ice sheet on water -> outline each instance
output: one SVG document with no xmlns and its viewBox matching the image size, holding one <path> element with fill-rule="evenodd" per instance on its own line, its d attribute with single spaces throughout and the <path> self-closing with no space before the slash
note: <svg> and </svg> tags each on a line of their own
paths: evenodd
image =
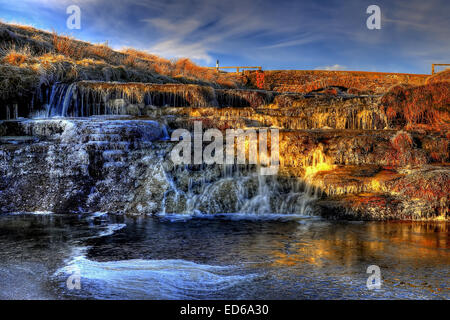
<svg viewBox="0 0 450 320">
<path fill-rule="evenodd" d="M 27 212 L 21 211 L 19 212 L 10 212 L 6 214 L 11 215 L 54 215 L 54 213 L 50 211 L 39 211 Z"/>
<path fill-rule="evenodd" d="M 126 227 L 126 224 L 110 224 L 106 226 L 105 226 L 102 231 L 101 230 L 97 237 L 104 237 L 112 235 L 117 231 L 122 229 Z"/>
<path fill-rule="evenodd" d="M 87 290 L 94 298 L 105 299 L 121 298 L 126 299 L 183 299 L 208 297 L 215 293 L 225 290 L 255 277 L 255 275 L 234 275 L 229 273 L 235 268 L 231 266 L 216 266 L 196 263 L 184 260 L 149 260 L 139 259 L 101 262 L 89 260 L 84 256 L 78 256 L 71 261 L 69 265 L 57 271 L 56 275 L 70 275 L 75 270 L 79 271 L 82 289 Z"/>
<path fill-rule="evenodd" d="M 217 219 L 239 221 L 239 220 L 258 221 L 297 221 L 301 223 L 301 221 L 306 220 L 316 219 L 318 217 L 313 217 L 309 215 L 299 214 L 291 214 L 269 213 L 265 214 L 245 213 L 222 213 L 214 214 L 202 213 L 197 211 L 191 214 L 161 213 L 156 215 L 162 220 L 173 222 L 185 222 L 194 219 Z"/>
</svg>

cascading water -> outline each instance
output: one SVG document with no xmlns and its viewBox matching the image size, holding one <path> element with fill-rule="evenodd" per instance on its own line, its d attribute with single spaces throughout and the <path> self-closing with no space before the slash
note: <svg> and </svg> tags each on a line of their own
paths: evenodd
<svg viewBox="0 0 450 320">
<path fill-rule="evenodd" d="M 216 89 L 207 86 L 174 84 L 130 83 L 84 81 L 70 83 L 56 83 L 49 87 L 37 89 L 28 106 L 29 116 L 37 118 L 54 117 L 87 117 L 95 115 L 145 115 L 151 107 L 194 107 L 198 108 L 221 107 L 255 107 L 273 102 L 274 94 L 253 90 Z"/>
<path fill-rule="evenodd" d="M 312 214 L 310 204 L 315 196 L 304 183 L 274 176 L 266 177 L 258 174 L 259 169 L 248 165 L 221 165 L 203 166 L 200 171 L 186 166 L 169 169 L 173 165 L 167 156 L 175 143 L 168 142 L 169 133 L 160 116 L 156 120 L 124 120 L 116 115 L 140 115 L 144 107 L 154 109 L 175 108 L 210 108 L 221 113 L 221 105 L 225 113 L 234 108 L 252 108 L 269 103 L 274 99 L 273 94 L 255 90 L 230 90 L 192 85 L 165 85 L 134 83 L 111 83 L 88 81 L 72 83 L 57 83 L 37 93 L 33 99 L 33 106 L 42 105 L 41 109 L 33 110 L 33 114 L 40 119 L 21 121 L 13 131 L 18 135 L 34 136 L 39 140 L 32 145 L 17 144 L 17 150 L 6 150 L 0 164 L 6 178 L 4 196 L 4 211 L 98 211 L 137 214 L 210 214 L 242 213 L 259 215 L 276 213 L 285 214 Z M 38 184 L 36 190 L 31 191 L 30 201 L 11 200 L 14 194 L 30 194 L 29 185 Z M 29 155 L 30 148 L 40 151 Z M 37 200 L 33 199 L 39 194 L 45 194 Z M 114 115 L 106 118 L 98 115 Z M 32 182 L 34 176 L 38 182 Z"/>
<path fill-rule="evenodd" d="M 70 212 L 103 212 L 137 214 L 208 214 L 245 213 L 259 215 L 274 213 L 311 215 L 310 203 L 315 197 L 305 184 L 296 179 L 259 175 L 256 166 L 248 165 L 225 166 L 214 164 L 195 169 L 185 166 L 174 166 L 168 156 L 175 144 L 167 140 L 167 132 L 160 123 L 150 120 L 109 120 L 102 118 L 85 119 L 53 119 L 29 120 L 10 124 L 20 137 L 33 136 L 33 140 L 11 139 L 13 144 L 0 151 L 0 169 L 2 176 L 0 207 L 5 212 L 31 211 Z M 16 196 L 27 194 L 26 198 Z"/>
<path fill-rule="evenodd" d="M 60 116 L 61 117 L 84 117 L 96 115 L 124 115 L 138 113 L 137 108 L 145 106 L 155 106 L 159 107 L 168 106 L 176 107 L 197 106 L 212 106 L 217 105 L 212 89 L 195 86 L 171 85 L 106 83 L 98 82 L 83 81 L 75 83 L 55 83 L 51 88 L 44 105 L 46 111 L 45 116 L 50 117 Z"/>
<path fill-rule="evenodd" d="M 48 104 L 46 104 L 46 113 L 47 117 L 59 116 L 66 117 L 68 116 L 68 109 L 76 89 L 76 83 L 66 84 L 57 83 L 51 87 L 51 92 Z"/>
<path fill-rule="evenodd" d="M 175 182 L 171 181 L 171 191 L 175 196 L 177 201 L 185 201 L 186 204 L 182 212 L 173 211 L 170 206 L 163 208 L 163 214 L 168 213 L 203 214 L 216 213 L 223 214 L 234 213 L 260 215 L 281 214 L 313 215 L 314 211 L 311 205 L 317 197 L 317 189 L 297 179 L 286 179 L 276 176 L 267 176 L 259 174 L 260 170 L 243 166 L 223 165 L 219 171 L 223 172 L 218 179 L 211 181 L 199 180 L 195 185 L 190 177 L 187 192 L 177 188 Z"/>
</svg>

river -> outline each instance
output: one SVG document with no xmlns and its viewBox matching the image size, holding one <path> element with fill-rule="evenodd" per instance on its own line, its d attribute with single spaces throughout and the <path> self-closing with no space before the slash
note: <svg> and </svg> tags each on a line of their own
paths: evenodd
<svg viewBox="0 0 450 320">
<path fill-rule="evenodd" d="M 57 214 L 38 212 L 39 213 L 0 214 L 0 299 L 449 299 L 450 241 L 448 223 L 402 222 L 344 222 L 324 220 L 320 218 L 291 215 L 254 215 L 250 214 L 208 215 L 168 215 L 136 218 L 102 213 L 90 214 Z M 371 265 L 379 266 L 381 273 L 381 288 L 369 290 L 366 285 L 369 275 L 366 269 Z"/>
</svg>

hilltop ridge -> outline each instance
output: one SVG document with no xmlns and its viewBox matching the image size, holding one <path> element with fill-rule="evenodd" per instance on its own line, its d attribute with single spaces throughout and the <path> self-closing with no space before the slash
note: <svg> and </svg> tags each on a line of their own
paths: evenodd
<svg viewBox="0 0 450 320">
<path fill-rule="evenodd" d="M 70 82 L 84 80 L 159 83 L 176 83 L 208 85 L 215 87 L 226 87 L 235 88 L 239 86 L 239 79 L 231 75 L 223 73 L 218 73 L 214 70 L 197 65 L 187 58 L 183 58 L 176 60 L 170 60 L 138 50 L 127 48 L 119 51 L 111 49 L 107 44 L 92 44 L 88 42 L 78 40 L 66 35 L 59 35 L 55 32 L 52 33 L 27 26 L 0 23 L 0 50 L 2 79 L 9 78 L 8 84 L 3 81 L 0 88 L 3 94 L 15 95 L 13 93 L 25 94 L 42 83 L 48 84 L 54 82 Z"/>
</svg>

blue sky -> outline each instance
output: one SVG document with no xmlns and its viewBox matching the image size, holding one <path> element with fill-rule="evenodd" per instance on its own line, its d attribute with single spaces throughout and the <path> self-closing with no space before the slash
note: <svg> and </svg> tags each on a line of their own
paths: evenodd
<svg viewBox="0 0 450 320">
<path fill-rule="evenodd" d="M 114 48 L 133 47 L 169 58 L 188 57 L 205 66 L 213 66 L 218 58 L 222 65 L 261 65 L 265 69 L 329 69 L 419 73 L 429 73 L 431 63 L 450 63 L 450 0 L 393 0 L 389 1 L 361 0 L 286 1 L 256 0 L 157 0 L 141 1 L 87 0 L 81 1 L 67 0 L 0 0 L 0 17 L 3 21 L 21 23 L 72 35 L 77 38 L 93 42 L 107 42 Z M 381 8 L 382 30 L 370 30 L 366 27 L 367 7 L 375 3 Z M 81 8 L 81 30 L 71 30 L 66 28 L 66 8 L 74 3 Z"/>
</svg>

